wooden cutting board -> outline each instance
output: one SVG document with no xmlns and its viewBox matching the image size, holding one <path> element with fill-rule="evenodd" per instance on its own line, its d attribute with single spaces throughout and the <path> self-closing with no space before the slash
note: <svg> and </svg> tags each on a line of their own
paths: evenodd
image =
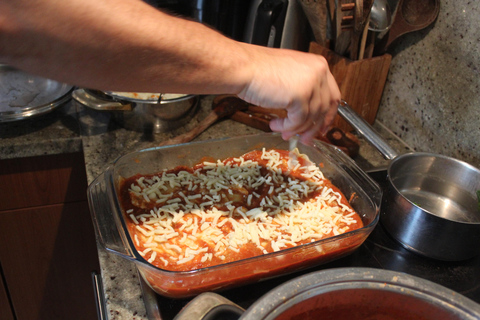
<svg viewBox="0 0 480 320">
<path fill-rule="evenodd" d="M 309 51 L 323 56 L 327 59 L 330 69 L 339 87 L 342 94 L 342 99 L 346 101 L 355 111 L 371 124 L 375 121 L 389 69 L 392 57 L 388 54 L 376 57 L 354 61 L 341 56 L 326 48 L 312 41 Z M 337 115 L 333 125 L 347 132 L 353 129 L 347 122 Z"/>
</svg>

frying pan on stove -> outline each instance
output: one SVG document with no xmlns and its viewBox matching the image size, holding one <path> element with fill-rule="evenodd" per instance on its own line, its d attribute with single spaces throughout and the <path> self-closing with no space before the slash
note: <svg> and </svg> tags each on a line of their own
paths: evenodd
<svg viewBox="0 0 480 320">
<path fill-rule="evenodd" d="M 469 164 L 459 160 L 445 156 L 431 153 L 419 152 L 413 152 L 400 155 L 382 138 L 376 133 L 372 127 L 343 101 L 338 108 L 339 114 L 362 136 L 380 151 L 386 159 L 391 160 L 388 166 L 386 182 L 387 187 L 383 195 L 380 220 L 388 232 L 407 249 L 427 257 L 445 261 L 458 261 L 474 257 L 480 253 L 480 170 Z"/>
</svg>

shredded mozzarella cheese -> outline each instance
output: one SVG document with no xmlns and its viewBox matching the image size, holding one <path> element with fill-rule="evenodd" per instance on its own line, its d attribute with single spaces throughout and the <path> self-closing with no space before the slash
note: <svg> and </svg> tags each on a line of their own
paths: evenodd
<svg viewBox="0 0 480 320">
<path fill-rule="evenodd" d="M 134 215 L 135 210 L 127 210 L 135 229 L 135 244 L 145 248 L 140 254 L 151 262 L 157 261 L 164 266 L 192 263 L 210 263 L 214 257 L 223 261 L 240 253 L 243 246 L 251 244 L 262 254 L 279 251 L 284 248 L 314 241 L 349 231 L 351 225 L 362 223 L 340 193 L 330 187 L 320 169 L 311 163 L 305 155 L 299 154 L 294 167 L 288 174 L 280 169 L 287 164 L 287 159 L 277 151 L 262 149 L 257 161 L 243 157 L 214 162 L 205 162 L 193 171 L 181 170 L 177 172 L 163 172 L 150 178 L 141 177 L 129 186 L 129 192 L 132 198 L 132 205 L 145 209 L 141 214 Z"/>
</svg>

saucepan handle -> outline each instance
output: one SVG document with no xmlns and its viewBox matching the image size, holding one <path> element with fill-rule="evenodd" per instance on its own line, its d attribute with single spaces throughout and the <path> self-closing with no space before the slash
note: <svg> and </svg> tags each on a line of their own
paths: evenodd
<svg viewBox="0 0 480 320">
<path fill-rule="evenodd" d="M 135 261 L 136 259 L 121 226 L 121 222 L 115 216 L 114 212 L 115 208 L 109 198 L 109 194 L 107 188 L 107 182 L 105 178 L 105 173 L 103 173 L 94 181 L 90 184 L 87 191 L 89 206 L 96 235 L 97 240 L 102 247 L 129 260 Z"/>
<path fill-rule="evenodd" d="M 239 317 L 244 313 L 244 309 L 229 300 L 218 294 L 210 292 L 206 292 L 199 295 L 191 301 L 175 316 L 174 320 L 209 320 L 232 319 Z"/>
<path fill-rule="evenodd" d="M 114 100 L 110 101 L 106 100 L 96 97 L 88 92 L 84 89 L 77 89 L 72 92 L 73 99 L 89 108 L 99 111 L 132 111 L 132 106 L 130 103 L 115 101 Z"/>
<path fill-rule="evenodd" d="M 361 117 L 349 106 L 347 102 L 343 101 L 338 105 L 338 112 L 342 117 L 346 121 L 357 131 L 357 133 L 365 139 L 375 147 L 387 160 L 391 160 L 397 157 L 398 153 L 390 146 L 388 142 L 375 131 L 372 126 Z"/>
</svg>

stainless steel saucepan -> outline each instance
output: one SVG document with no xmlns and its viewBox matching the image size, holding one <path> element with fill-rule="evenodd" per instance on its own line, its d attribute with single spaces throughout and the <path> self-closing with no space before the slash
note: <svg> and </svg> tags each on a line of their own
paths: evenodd
<svg viewBox="0 0 480 320">
<path fill-rule="evenodd" d="M 469 164 L 453 158 L 436 154 L 421 152 L 413 152 L 400 155 L 382 138 L 375 132 L 373 128 L 344 102 L 338 108 L 339 114 L 362 136 L 380 151 L 386 159 L 391 159 L 387 171 L 387 189 L 383 195 L 380 220 L 388 232 L 405 247 L 409 250 L 431 258 L 447 261 L 457 261 L 470 258 L 480 253 L 480 204 L 476 194 L 480 192 L 480 170 Z"/>
</svg>

